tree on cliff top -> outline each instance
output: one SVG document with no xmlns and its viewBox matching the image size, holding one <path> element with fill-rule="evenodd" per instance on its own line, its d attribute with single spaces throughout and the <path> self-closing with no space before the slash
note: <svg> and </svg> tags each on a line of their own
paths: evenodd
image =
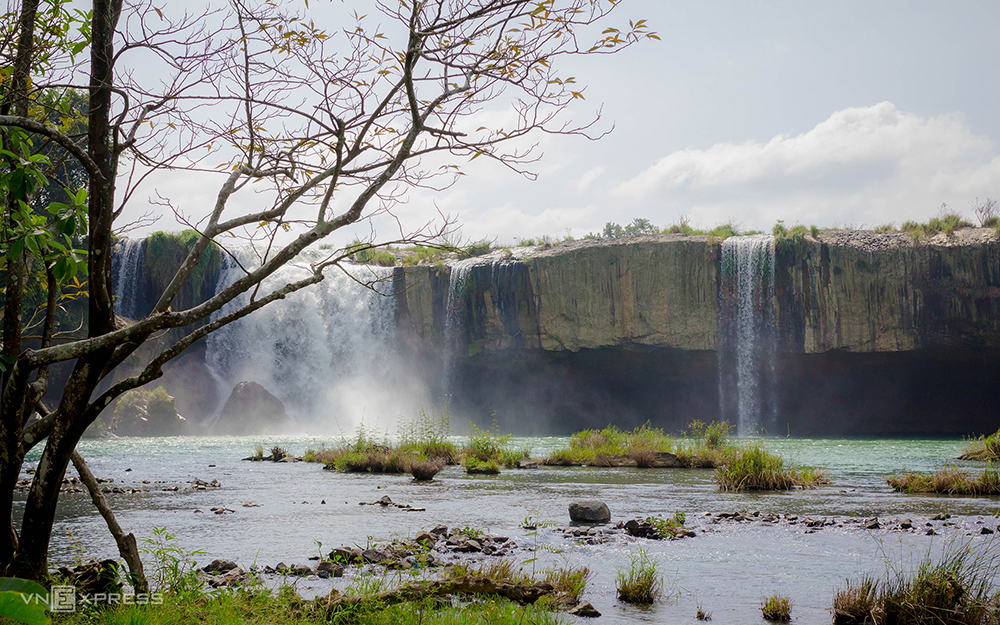
<svg viewBox="0 0 1000 625">
<path fill-rule="evenodd" d="M 555 72 L 560 56 L 611 53 L 643 38 L 655 37 L 642 21 L 596 34 L 617 0 L 388 0 L 374 3 L 384 28 L 360 13 L 335 19 L 338 31 L 324 29 L 314 5 L 289 9 L 268 1 L 233 0 L 231 6 L 201 15 L 169 15 L 172 7 L 145 0 L 94 0 L 90 13 L 71 7 L 67 0 L 26 0 L 10 5 L 0 28 L 0 180 L 7 198 L 2 219 L 4 268 L 3 388 L 0 421 L 0 516 L 12 519 L 10 532 L 0 532 L 0 570 L 37 580 L 47 574 L 47 552 L 61 480 L 81 435 L 116 396 L 160 377 L 162 366 L 206 334 L 317 281 L 357 249 L 339 250 L 312 264 L 309 277 L 268 290 L 261 282 L 306 249 L 337 230 L 379 213 L 392 215 L 409 187 L 446 187 L 468 160 L 484 156 L 523 173 L 535 157 L 527 141 L 537 132 L 586 134 L 594 120 L 575 126 L 558 115 L 582 93 L 573 80 Z M 201 235 L 148 316 L 125 328 L 116 323 L 111 280 L 112 236 L 128 204 L 135 202 L 150 174 L 164 168 L 220 173 L 217 200 L 189 222 Z M 233 234 L 256 240 L 260 263 L 206 302 L 175 311 L 177 293 L 213 242 L 224 246 Z M 85 278 L 88 298 L 87 338 L 62 342 L 53 340 L 54 314 L 66 285 Z M 155 332 L 182 328 L 181 338 L 154 358 L 139 375 L 124 379 L 97 394 L 98 385 Z M 70 193 L 67 202 L 37 207 L 38 190 L 49 182 L 61 159 L 74 159 L 87 173 L 87 189 Z M 47 296 L 41 334 L 27 349 L 22 293 L 31 276 L 42 276 Z M 19 534 L 12 520 L 13 491 L 26 453 L 43 440 L 44 446 L 27 498 Z M 56 406 L 42 406 L 51 364 L 74 360 L 73 370 Z M 86 133 L 75 133 L 63 123 L 71 92 L 86 94 Z M 480 113 L 490 103 L 510 106 L 503 125 Z M 437 233 L 426 230 L 400 235 L 401 240 L 429 240 Z M 257 191 L 254 203 L 230 201 L 240 190 Z M 235 310 L 223 306 L 247 292 L 250 302 Z M 86 250 L 72 249 L 86 227 Z M 291 239 L 280 247 L 274 238 L 285 231 Z M 169 197 L 156 200 L 181 214 Z"/>
</svg>

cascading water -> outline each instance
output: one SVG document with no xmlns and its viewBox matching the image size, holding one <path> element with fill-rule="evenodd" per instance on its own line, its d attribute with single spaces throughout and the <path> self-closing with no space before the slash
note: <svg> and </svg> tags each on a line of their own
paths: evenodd
<svg viewBox="0 0 1000 625">
<path fill-rule="evenodd" d="M 450 265 L 444 337 L 444 354 L 442 388 L 442 396 L 446 398 L 450 397 L 452 393 L 455 361 L 459 352 L 465 345 L 467 339 L 466 334 L 466 307 L 465 288 L 470 270 L 474 266 L 482 262 L 478 259 L 466 259 Z"/>
<path fill-rule="evenodd" d="M 776 395 L 775 356 L 776 336 L 774 306 L 774 238 L 768 234 L 726 238 L 722 245 L 719 302 L 719 343 L 718 348 L 720 409 L 723 418 L 736 423 L 739 436 L 773 433 L 776 420 Z"/>
<path fill-rule="evenodd" d="M 127 318 L 136 319 L 146 313 L 137 309 L 140 302 L 139 292 L 141 283 L 140 278 L 144 260 L 144 249 L 143 240 L 119 239 L 112 260 L 112 270 L 116 313 Z"/>
<path fill-rule="evenodd" d="M 290 414 L 301 424 L 347 433 L 363 418 L 384 429 L 413 401 L 395 354 L 395 300 L 361 284 L 376 281 L 374 287 L 383 293 L 390 293 L 392 269 L 369 266 L 347 266 L 351 276 L 334 269 L 320 283 L 276 301 L 208 336 L 206 361 L 219 386 L 220 410 L 235 385 L 242 380 L 254 380 L 282 400 Z M 258 264 L 248 251 L 243 251 L 237 261 L 225 255 L 216 293 L 245 274 L 240 265 L 252 267 Z M 307 258 L 300 264 L 289 264 L 264 281 L 261 295 L 309 274 Z M 249 294 L 245 294 L 220 311 L 224 314 L 249 302 Z"/>
</svg>

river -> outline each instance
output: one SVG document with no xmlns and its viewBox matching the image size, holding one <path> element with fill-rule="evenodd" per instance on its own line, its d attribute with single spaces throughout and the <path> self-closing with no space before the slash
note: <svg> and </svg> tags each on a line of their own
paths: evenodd
<svg viewBox="0 0 1000 625">
<path fill-rule="evenodd" d="M 883 573 L 887 565 L 907 567 L 928 553 L 938 553 L 954 540 L 975 541 L 991 549 L 993 535 L 980 535 L 981 527 L 997 528 L 1000 499 L 901 495 L 885 486 L 884 476 L 903 470 L 932 471 L 954 461 L 962 447 L 962 440 L 763 439 L 764 446 L 793 463 L 826 468 L 832 483 L 814 490 L 758 494 L 719 493 L 710 470 L 558 467 L 505 471 L 497 476 L 467 476 L 460 467 L 446 467 L 431 483 L 416 483 L 407 475 L 359 475 L 324 471 L 318 464 L 242 462 L 259 442 L 267 449 L 276 444 L 299 456 L 307 449 L 339 444 L 339 437 L 187 437 L 86 440 L 78 447 L 98 477 L 114 479 L 112 486 L 146 489 L 140 493 L 108 495 L 122 527 L 147 540 L 155 527 L 163 527 L 202 564 L 216 558 L 233 559 L 244 567 L 299 563 L 339 545 L 364 545 L 407 537 L 441 523 L 454 527 L 471 527 L 514 538 L 521 547 L 514 556 L 528 570 L 555 566 L 588 566 L 594 574 L 583 596 L 603 613 L 602 623 L 693 621 L 699 605 L 719 623 L 759 623 L 761 599 L 776 593 L 790 597 L 797 623 L 828 623 L 834 590 L 865 572 Z M 601 499 L 611 507 L 613 522 L 684 512 L 697 537 L 673 541 L 653 541 L 620 536 L 605 544 L 580 545 L 557 530 L 568 525 L 568 503 L 577 499 Z M 86 493 L 62 494 L 51 549 L 52 565 L 72 564 L 81 559 L 118 557 L 114 543 Z M 664 601 L 646 609 L 621 604 L 615 600 L 615 575 L 641 547 L 658 563 L 669 589 Z M 912 518 L 916 531 L 866 530 L 854 523 L 812 531 L 800 524 L 712 523 L 706 514 L 741 510 L 843 520 L 876 517 Z M 566 438 L 527 438 L 511 441 L 516 447 L 530 447 L 536 457 L 566 445 Z M 295 583 L 309 597 L 350 582 L 302 578 Z M 387 495 L 395 502 L 425 508 L 424 512 L 360 505 Z M 220 487 L 203 490 L 185 488 L 193 479 L 218 480 Z M 534 533 L 520 527 L 527 517 L 543 525 Z M 928 520 L 941 512 L 952 515 L 947 522 Z M 235 512 L 217 515 L 210 508 L 223 507 Z M 24 467 L 35 466 L 37 448 Z M 937 534 L 924 534 L 927 522 Z"/>
</svg>

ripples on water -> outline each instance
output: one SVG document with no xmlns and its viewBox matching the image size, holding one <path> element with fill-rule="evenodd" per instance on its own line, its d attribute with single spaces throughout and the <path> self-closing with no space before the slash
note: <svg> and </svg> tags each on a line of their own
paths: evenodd
<svg viewBox="0 0 1000 625">
<path fill-rule="evenodd" d="M 942 548 L 951 537 L 829 528 L 807 535 L 801 527 L 767 527 L 748 524 L 722 524 L 705 527 L 702 512 L 749 510 L 817 517 L 908 517 L 945 511 L 959 516 L 958 524 L 977 531 L 977 521 L 996 527 L 998 499 L 914 496 L 892 493 L 882 477 L 900 470 L 934 471 L 961 453 L 962 441 L 919 440 L 765 439 L 763 445 L 794 463 L 826 468 L 834 484 L 813 491 L 759 494 L 718 493 L 708 470 L 613 469 L 561 467 L 506 471 L 497 477 L 466 476 L 460 467 L 448 467 L 431 483 L 415 483 L 407 476 L 343 474 L 324 471 L 316 464 L 240 462 L 257 444 L 280 445 L 294 454 L 340 441 L 329 437 L 263 438 L 180 438 L 87 440 L 79 446 L 97 476 L 113 478 L 116 485 L 146 487 L 149 493 L 109 496 L 122 526 L 142 539 L 150 536 L 152 526 L 166 527 L 184 548 L 203 551 L 196 559 L 232 558 L 243 566 L 301 562 L 333 547 L 409 537 L 442 522 L 452 527 L 468 526 L 516 538 L 523 545 L 536 548 L 537 560 L 523 566 L 587 565 L 596 573 L 585 595 L 604 615 L 607 623 L 692 621 L 699 604 L 721 623 L 758 623 L 761 598 L 778 592 L 791 597 L 797 623 L 828 623 L 833 592 L 849 578 L 866 571 L 883 572 L 886 561 L 899 563 Z M 573 545 L 545 526 L 535 536 L 519 527 L 525 517 L 566 526 L 568 501 L 584 498 L 603 499 L 611 508 L 614 521 L 683 511 L 699 535 L 692 540 Z M 117 557 L 117 549 L 86 493 L 61 496 L 51 555 L 53 564 L 65 564 L 84 557 Z M 659 560 L 679 599 L 643 611 L 615 602 L 614 574 L 640 546 Z M 533 456 L 543 456 L 567 443 L 565 438 L 514 439 L 514 445 L 531 447 Z M 384 496 L 427 509 L 419 514 L 357 504 Z M 222 487 L 216 490 L 163 492 L 163 486 L 183 486 L 195 478 L 220 480 Z M 298 586 L 306 595 L 328 591 L 329 581 L 300 580 Z M 236 511 L 219 517 L 208 510 L 220 505 Z M 531 551 L 517 551 L 518 560 L 533 560 Z M 249 501 L 261 507 L 242 507 Z"/>
</svg>

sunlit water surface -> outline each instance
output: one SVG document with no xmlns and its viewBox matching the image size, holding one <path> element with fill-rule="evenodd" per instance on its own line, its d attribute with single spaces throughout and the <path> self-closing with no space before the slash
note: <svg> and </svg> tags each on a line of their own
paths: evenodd
<svg viewBox="0 0 1000 625">
<path fill-rule="evenodd" d="M 909 563 L 958 539 L 991 545 L 991 537 L 978 535 L 983 525 L 996 529 L 1000 499 L 932 497 L 892 493 L 883 477 L 901 470 L 932 471 L 956 460 L 962 441 L 920 440 L 768 439 L 763 445 L 794 463 L 826 468 L 833 484 L 811 491 L 759 494 L 720 494 L 709 470 L 549 467 L 530 470 L 508 470 L 497 476 L 466 476 L 460 467 L 448 467 L 430 483 L 416 483 L 408 476 L 341 474 L 307 463 L 257 463 L 241 461 L 257 444 L 280 445 L 296 455 L 340 439 L 317 437 L 277 438 L 172 438 L 152 439 L 85 440 L 79 447 L 96 475 L 114 479 L 114 486 L 148 488 L 144 493 L 108 495 L 122 526 L 144 540 L 154 527 L 165 527 L 185 549 L 200 551 L 198 562 L 227 557 L 246 567 L 300 562 L 338 545 L 361 545 L 409 536 L 442 522 L 452 527 L 472 527 L 515 538 L 522 547 L 515 556 L 526 569 L 586 565 L 595 573 L 584 596 L 604 614 L 602 622 L 693 622 L 697 606 L 711 612 L 717 623 L 760 623 L 760 599 L 779 592 L 791 598 L 797 623 L 829 623 L 832 594 L 847 578 Z M 596 498 L 608 503 L 615 521 L 685 512 L 697 538 L 674 541 L 619 540 L 601 545 L 577 545 L 547 525 L 534 534 L 520 527 L 526 518 L 566 527 L 569 501 Z M 940 535 L 840 528 L 807 533 L 805 527 L 726 523 L 706 526 L 704 512 L 731 512 L 741 509 L 814 517 L 904 517 L 923 527 L 926 516 L 948 511 L 955 525 L 934 524 Z M 114 543 L 86 493 L 62 495 L 50 554 L 53 564 L 70 564 L 81 558 L 118 556 Z M 641 547 L 662 566 L 669 592 L 666 600 L 645 611 L 615 601 L 615 575 Z M 565 438 L 515 439 L 540 457 L 566 444 Z M 424 512 L 358 505 L 388 495 L 395 502 L 426 508 Z M 332 582 L 308 577 L 296 583 L 306 596 L 328 591 Z M 221 488 L 201 491 L 183 489 L 192 479 L 219 480 Z M 219 505 L 236 512 L 217 516 L 209 510 Z M 161 489 L 180 485 L 176 493 Z"/>
</svg>

